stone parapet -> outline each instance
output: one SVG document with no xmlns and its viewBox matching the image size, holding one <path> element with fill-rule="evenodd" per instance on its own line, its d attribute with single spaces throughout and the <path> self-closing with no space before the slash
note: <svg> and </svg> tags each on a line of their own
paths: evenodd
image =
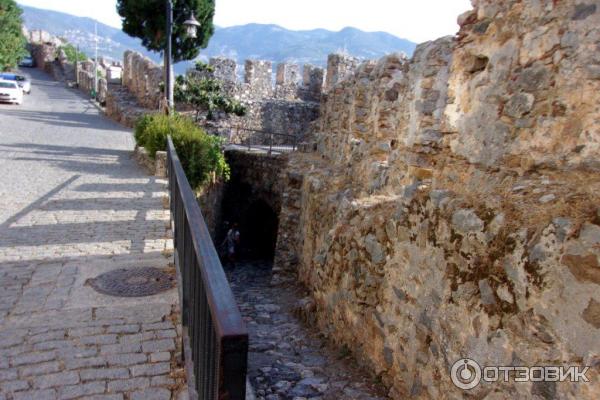
<svg viewBox="0 0 600 400">
<path fill-rule="evenodd" d="M 167 155 L 166 151 L 157 151 L 153 159 L 148 152 L 144 147 L 136 146 L 134 152 L 134 158 L 138 163 L 141 166 L 149 173 L 159 178 L 166 178 L 167 174 Z"/>
<path fill-rule="evenodd" d="M 266 99 L 270 98 L 282 100 L 320 101 L 320 97 L 323 90 L 324 70 L 319 67 L 308 65 L 303 66 L 303 72 L 300 76 L 300 65 L 288 63 L 281 63 L 276 66 L 276 73 L 274 77 L 272 62 L 262 60 L 246 60 L 244 65 L 243 80 L 239 80 L 237 74 L 239 69 L 235 60 L 221 57 L 209 59 L 209 64 L 213 69 L 213 76 L 224 82 L 230 93 L 246 101 Z"/>
<path fill-rule="evenodd" d="M 467 395 L 452 383 L 449 372 L 454 362 L 466 356 L 482 365 L 515 366 L 556 365 L 597 365 L 600 359 L 600 303 L 597 274 L 600 257 L 600 133 L 597 127 L 600 84 L 595 50 L 600 43 L 600 6 L 573 0 L 557 2 L 477 0 L 473 10 L 459 17 L 459 35 L 419 45 L 411 59 L 396 54 L 362 64 L 327 87 L 306 153 L 294 153 L 282 178 L 284 185 L 275 269 L 280 275 L 288 271 L 305 283 L 315 304 L 316 324 L 336 343 L 347 346 L 388 387 L 391 399 L 459 399 Z M 596 399 L 600 391 L 598 369 L 588 370 L 589 383 L 545 382 L 482 384 L 469 392 L 474 399 L 559 398 Z"/>
<path fill-rule="evenodd" d="M 323 88 L 324 69 L 305 65 L 302 81 L 300 74 L 300 67 L 294 64 L 284 63 L 278 65 L 274 76 L 271 62 L 258 60 L 246 60 L 244 67 L 244 81 L 239 80 L 236 75 L 238 68 L 234 60 L 219 57 L 210 59 L 209 64 L 213 68 L 212 76 L 222 81 L 225 92 L 245 105 L 247 112 L 244 117 L 219 115 L 214 126 L 214 132 L 226 137 L 230 142 L 244 144 L 250 143 L 257 144 L 265 140 L 265 134 L 274 133 L 273 144 L 291 144 L 300 140 L 308 130 L 310 125 L 318 116 L 319 104 Z M 188 73 L 198 73 L 192 70 Z"/>
<path fill-rule="evenodd" d="M 354 72 L 359 64 L 359 60 L 357 58 L 341 54 L 330 54 L 328 57 L 325 89 L 328 91 L 339 82 L 346 78 Z"/>
<path fill-rule="evenodd" d="M 164 80 L 163 68 L 155 64 L 149 59 L 136 52 L 130 51 L 124 52 L 124 58 L 122 76 L 122 83 L 136 99 L 141 106 L 154 110 L 158 110 L 163 96 L 161 89 L 161 84 Z"/>
</svg>

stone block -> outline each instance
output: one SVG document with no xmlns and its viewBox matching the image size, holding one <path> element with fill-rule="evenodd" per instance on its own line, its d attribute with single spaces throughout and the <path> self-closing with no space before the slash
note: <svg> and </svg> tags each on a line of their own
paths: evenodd
<svg viewBox="0 0 600 400">
<path fill-rule="evenodd" d="M 157 151 L 155 155 L 155 176 L 161 178 L 166 178 L 167 176 L 167 155 L 166 151 Z"/>
<path fill-rule="evenodd" d="M 325 86 L 325 90 L 328 91 L 339 82 L 343 80 L 354 72 L 359 63 L 358 58 L 343 54 L 329 54 L 327 62 L 327 70 Z"/>
<path fill-rule="evenodd" d="M 96 368 L 90 369 L 81 370 L 80 374 L 82 381 L 102 380 L 109 379 L 107 380 L 124 379 L 129 378 L 129 371 L 125 368 Z"/>
<path fill-rule="evenodd" d="M 272 88 L 272 64 L 270 61 L 258 60 L 246 60 L 245 65 L 245 83 L 249 84 L 251 88 Z"/>
<path fill-rule="evenodd" d="M 166 362 L 161 363 L 147 364 L 136 365 L 131 367 L 131 372 L 133 377 L 144 376 L 152 376 L 166 374 L 170 372 L 170 363 Z"/>
<path fill-rule="evenodd" d="M 59 398 L 66 400 L 73 399 L 81 397 L 88 398 L 92 395 L 104 393 L 106 386 L 106 382 L 100 381 L 102 382 L 90 382 L 88 383 L 70 386 L 63 386 L 58 389 Z"/>
<path fill-rule="evenodd" d="M 235 60 L 228 58 L 220 57 L 216 57 L 209 60 L 209 65 L 214 69 L 213 76 L 217 79 L 227 82 L 237 82 L 237 64 Z"/>
<path fill-rule="evenodd" d="M 63 372 L 35 377 L 33 380 L 33 386 L 39 389 L 43 389 L 68 385 L 73 385 L 78 384 L 80 379 L 78 373 L 73 371 L 66 371 L 68 372 Z"/>
</svg>

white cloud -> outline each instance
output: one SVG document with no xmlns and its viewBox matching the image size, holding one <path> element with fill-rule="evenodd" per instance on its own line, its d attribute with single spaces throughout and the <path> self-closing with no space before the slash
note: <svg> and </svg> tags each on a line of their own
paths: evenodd
<svg viewBox="0 0 600 400">
<path fill-rule="evenodd" d="M 277 24 L 289 29 L 306 29 L 323 28 L 333 30 L 339 30 L 348 25 L 367 31 L 385 31 L 416 42 L 421 42 L 456 33 L 458 29 L 456 19 L 459 14 L 471 8 L 470 0 L 294 0 L 216 0 L 215 24 L 222 26 L 240 25 L 253 22 Z M 71 0 L 18 0 L 21 4 L 60 11 L 75 15 L 93 18 L 112 26 L 120 27 L 120 18 L 116 12 L 114 0 L 97 0 L 93 1 Z"/>
</svg>

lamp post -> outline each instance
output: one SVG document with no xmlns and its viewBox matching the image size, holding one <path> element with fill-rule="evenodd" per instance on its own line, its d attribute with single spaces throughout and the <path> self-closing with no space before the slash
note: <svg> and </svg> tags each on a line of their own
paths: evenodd
<svg viewBox="0 0 600 400">
<path fill-rule="evenodd" d="M 94 99 L 97 100 L 98 98 L 98 40 L 97 27 L 97 23 L 95 23 L 95 49 L 94 70 Z"/>
<path fill-rule="evenodd" d="M 166 0 L 167 26 L 167 41 L 164 59 L 165 73 L 165 96 L 167 101 L 168 113 L 174 108 L 174 77 L 172 55 L 173 16 L 173 0 Z M 201 25 L 195 18 L 192 10 L 189 20 L 188 18 L 183 24 L 186 30 L 187 37 L 194 39 L 197 37 L 197 30 Z"/>
</svg>

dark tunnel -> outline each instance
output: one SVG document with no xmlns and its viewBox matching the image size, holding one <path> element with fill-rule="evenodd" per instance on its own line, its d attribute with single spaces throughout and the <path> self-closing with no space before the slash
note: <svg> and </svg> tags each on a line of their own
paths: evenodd
<svg viewBox="0 0 600 400">
<path fill-rule="evenodd" d="M 267 202 L 254 196 L 250 186 L 245 184 L 229 185 L 223 200 L 223 209 L 221 229 L 219 236 L 221 241 L 225 238 L 228 230 L 236 222 L 240 233 L 240 241 L 236 253 L 236 258 L 248 260 L 259 260 L 272 261 L 274 257 L 278 230 L 278 215 Z"/>
</svg>

